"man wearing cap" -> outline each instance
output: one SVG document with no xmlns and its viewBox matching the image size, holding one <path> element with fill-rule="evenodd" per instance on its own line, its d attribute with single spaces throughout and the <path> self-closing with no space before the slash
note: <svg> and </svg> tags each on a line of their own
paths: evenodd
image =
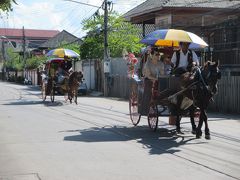
<svg viewBox="0 0 240 180">
<path fill-rule="evenodd" d="M 173 69 L 173 74 L 177 75 L 175 76 L 179 76 L 182 74 L 186 72 L 191 72 L 193 66 L 199 66 L 199 61 L 197 56 L 195 52 L 194 51 L 189 49 L 189 47 L 190 43 L 186 42 L 180 42 L 180 45 L 181 49 L 175 52 L 174 53 L 171 60 L 172 65 Z M 177 115 L 179 109 L 172 108 L 171 111 L 170 109 L 172 115 L 169 116 L 170 119 L 173 118 L 176 120 L 176 127 L 177 133 L 182 133 L 180 129 L 180 122 L 181 118 L 177 120 L 178 119 L 175 119 L 174 115 Z M 180 107 L 182 102 L 183 102 L 183 96 L 179 95 L 181 96 L 177 96 L 177 107 Z M 195 118 L 191 117 L 191 121 L 193 129 L 192 128 L 192 133 L 194 134 L 196 130 L 196 127 L 194 123 L 194 119 Z M 193 108 L 190 108 L 190 113 L 193 113 L 194 111 L 194 107 L 190 106 Z"/>
<path fill-rule="evenodd" d="M 187 71 L 191 71 L 192 67 L 196 65 L 198 66 L 199 65 L 199 61 L 197 56 L 195 52 L 194 51 L 189 49 L 189 47 L 190 43 L 186 42 L 180 42 L 180 45 L 181 49 L 175 52 L 174 53 L 171 60 L 174 71 L 176 70 L 175 74 L 181 74 Z"/>
</svg>

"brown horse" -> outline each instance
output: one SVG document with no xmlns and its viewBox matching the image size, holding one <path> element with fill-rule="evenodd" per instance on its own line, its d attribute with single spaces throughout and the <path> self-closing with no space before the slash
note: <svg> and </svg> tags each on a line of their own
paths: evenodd
<svg viewBox="0 0 240 180">
<path fill-rule="evenodd" d="M 205 137 L 206 139 L 210 139 L 210 133 L 207 120 L 208 120 L 206 110 L 209 104 L 212 101 L 214 94 L 218 93 L 217 92 L 217 83 L 220 78 L 221 78 L 221 74 L 218 67 L 218 62 L 212 62 L 208 61 L 201 69 L 199 67 L 195 67 L 193 71 L 193 76 L 189 75 L 192 73 L 187 72 L 181 75 L 181 82 L 184 88 L 186 88 L 184 92 L 179 96 L 183 96 L 179 98 L 178 97 L 178 101 L 183 101 L 184 98 L 187 98 L 193 101 L 193 106 L 189 107 L 191 121 L 193 130 L 196 130 L 196 138 L 200 138 L 202 134 L 202 133 L 201 129 L 204 121 L 205 125 Z M 194 120 L 194 107 L 196 107 L 200 109 L 200 115 L 198 127 L 196 128 L 193 118 Z M 176 126 L 177 130 L 180 130 L 180 114 L 178 114 L 177 119 Z M 179 106 L 183 103 L 182 102 L 178 103 L 180 102 L 177 103 L 179 112 L 181 111 Z"/>
<path fill-rule="evenodd" d="M 74 99 L 74 101 L 77 105 L 78 88 L 81 82 L 82 82 L 83 76 L 82 72 L 80 70 L 79 72 L 77 71 L 73 72 L 72 72 L 69 77 L 68 84 L 68 98 L 70 101 L 70 103 L 72 103 L 72 99 Z"/>
</svg>

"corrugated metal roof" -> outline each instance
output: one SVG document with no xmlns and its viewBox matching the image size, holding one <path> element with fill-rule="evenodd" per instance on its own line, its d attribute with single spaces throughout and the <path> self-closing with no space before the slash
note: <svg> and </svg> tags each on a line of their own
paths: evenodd
<svg viewBox="0 0 240 180">
<path fill-rule="evenodd" d="M 124 14 L 124 17 L 128 18 L 154 11 L 159 10 L 162 8 L 168 8 L 168 7 L 172 8 L 176 7 L 179 8 L 179 7 L 192 8 L 234 8 L 238 5 L 239 8 L 240 2 L 239 0 L 193 0 L 146 0 L 146 1 Z"/>
<path fill-rule="evenodd" d="M 60 46 L 60 44 L 64 42 L 67 43 L 77 42 L 76 43 L 83 41 L 65 30 L 63 30 L 63 31 L 59 33 L 55 36 L 47 40 L 47 41 L 40 45 L 40 47 L 45 48 L 55 48 L 59 46 Z"/>
<path fill-rule="evenodd" d="M 26 37 L 39 38 L 47 38 L 47 39 L 52 37 L 58 34 L 61 31 L 55 30 L 43 30 L 29 29 L 25 29 L 24 32 Z M 1 36 L 12 37 L 22 37 L 23 35 L 23 29 L 19 29 L 5 28 L 0 28 L 0 34 Z"/>
</svg>

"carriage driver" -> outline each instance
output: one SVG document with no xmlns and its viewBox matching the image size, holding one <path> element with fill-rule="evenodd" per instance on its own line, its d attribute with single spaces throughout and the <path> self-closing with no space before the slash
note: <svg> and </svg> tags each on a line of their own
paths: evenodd
<svg viewBox="0 0 240 180">
<path fill-rule="evenodd" d="M 199 61 L 197 56 L 195 52 L 194 51 L 189 49 L 189 47 L 190 43 L 186 42 L 180 42 L 180 45 L 181 49 L 175 52 L 174 53 L 171 60 L 171 64 L 173 68 L 173 74 L 177 75 L 175 76 L 179 76 L 182 74 L 186 72 L 192 72 L 192 68 L 195 66 L 199 66 Z M 170 109 L 172 115 L 169 116 L 169 119 L 175 119 L 174 115 L 178 112 L 178 109 L 174 108 Z M 180 107 L 183 101 L 183 96 L 179 95 L 178 97 L 177 95 L 177 107 Z M 194 123 L 194 119 L 192 115 L 191 120 L 192 128 L 192 133 L 194 134 L 196 130 L 196 127 Z M 180 129 L 180 119 L 177 121 L 176 119 L 176 127 L 177 133 L 182 133 Z M 192 106 L 188 109 L 190 110 L 190 114 L 194 113 L 194 106 Z"/>
<path fill-rule="evenodd" d="M 59 66 L 57 72 L 58 82 L 59 84 L 63 84 L 65 79 L 69 76 L 68 69 L 67 68 L 67 64 L 66 63 L 68 62 L 63 61 Z"/>
<path fill-rule="evenodd" d="M 199 66 L 199 61 L 197 56 L 195 52 L 194 51 L 189 49 L 190 42 L 180 42 L 180 50 L 179 50 L 175 52 L 174 53 L 171 59 L 171 61 L 173 69 L 174 74 L 181 74 L 188 71 L 191 71 L 193 66 Z"/>
</svg>

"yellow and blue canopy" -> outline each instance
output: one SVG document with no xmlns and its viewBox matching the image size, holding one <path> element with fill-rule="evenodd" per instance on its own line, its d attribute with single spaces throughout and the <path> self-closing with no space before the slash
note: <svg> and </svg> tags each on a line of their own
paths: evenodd
<svg viewBox="0 0 240 180">
<path fill-rule="evenodd" d="M 45 55 L 49 57 L 50 56 L 58 57 L 62 58 L 66 56 L 66 57 L 73 58 L 78 58 L 80 55 L 76 52 L 72 50 L 63 48 L 57 48 L 59 49 L 54 49 L 49 51 L 49 52 Z"/>
<path fill-rule="evenodd" d="M 162 30 L 157 30 L 152 32 L 145 37 L 140 42 L 144 44 L 156 46 L 171 47 L 178 47 L 180 42 L 189 42 L 190 44 L 189 48 L 194 49 L 200 48 L 204 48 L 208 46 L 208 45 L 205 41 L 195 34 L 193 33 L 182 30 L 174 29 L 160 29 Z"/>
</svg>

